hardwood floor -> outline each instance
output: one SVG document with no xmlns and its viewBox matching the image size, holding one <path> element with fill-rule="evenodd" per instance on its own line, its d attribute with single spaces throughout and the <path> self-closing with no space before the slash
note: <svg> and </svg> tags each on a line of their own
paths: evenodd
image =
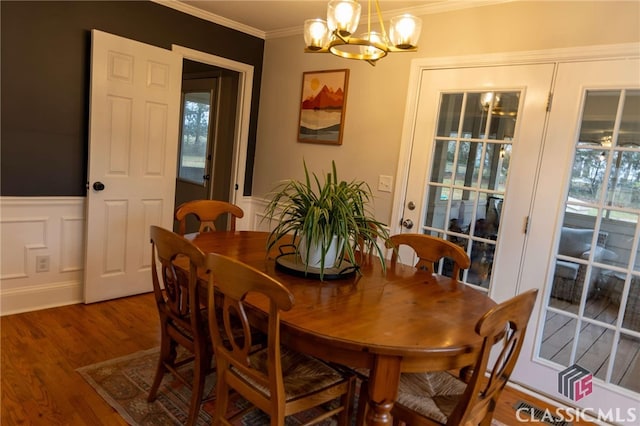
<svg viewBox="0 0 640 426">
<path fill-rule="evenodd" d="M 127 424 L 84 380 L 75 370 L 80 367 L 154 347 L 159 345 L 159 321 L 153 297 L 151 293 L 143 295 L 87 305 L 74 305 L 2 317 L 0 321 L 1 385 L 0 422 L 3 426 L 24 425 L 123 425 Z M 507 389 L 503 394 L 496 411 L 495 418 L 507 425 L 519 425 L 514 406 L 520 399 L 542 409 L 552 407 L 515 390 Z M 575 426 L 590 424 L 576 421 Z"/>
<path fill-rule="evenodd" d="M 159 345 L 159 323 L 157 311 L 151 294 L 88 305 L 75 305 L 1 317 L 1 381 L 2 387 L 0 423 L 4 426 L 15 425 L 128 425 L 125 421 L 93 390 L 75 370 L 80 367 Z"/>
</svg>

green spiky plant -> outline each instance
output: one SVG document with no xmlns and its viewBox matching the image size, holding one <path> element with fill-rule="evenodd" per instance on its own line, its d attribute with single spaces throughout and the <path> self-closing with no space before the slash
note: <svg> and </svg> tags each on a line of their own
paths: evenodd
<svg viewBox="0 0 640 426">
<path fill-rule="evenodd" d="M 332 172 L 328 173 L 322 183 L 315 173 L 310 174 L 304 161 L 305 182 L 291 179 L 284 181 L 274 189 L 265 211 L 265 220 L 276 221 L 277 224 L 270 234 L 267 245 L 268 251 L 287 235 L 293 235 L 295 241 L 305 240 L 306 247 L 310 247 L 315 243 L 321 247 L 320 272 L 320 279 L 323 279 L 325 269 L 335 265 L 326 265 L 325 258 L 335 235 L 339 249 L 337 266 L 345 258 L 356 266 L 356 248 L 364 248 L 369 252 L 374 251 L 385 271 L 385 252 L 378 244 L 378 238 L 385 244 L 389 237 L 386 225 L 374 219 L 369 210 L 369 203 L 374 199 L 369 185 L 362 181 L 342 181 L 338 179 L 335 162 L 332 160 Z M 307 250 L 306 259 L 302 259 L 305 264 L 309 263 L 309 250 Z M 297 244 L 296 254 L 300 253 Z"/>
</svg>

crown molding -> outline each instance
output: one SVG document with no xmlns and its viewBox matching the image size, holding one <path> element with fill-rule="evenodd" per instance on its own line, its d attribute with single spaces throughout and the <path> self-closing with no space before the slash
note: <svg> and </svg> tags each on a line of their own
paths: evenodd
<svg viewBox="0 0 640 426">
<path fill-rule="evenodd" d="M 227 18 L 203 10 L 177 0 L 149 0 L 153 2 L 179 11 L 226 27 L 232 29 L 257 37 L 262 39 L 266 39 L 266 33 L 263 31 Z"/>
<path fill-rule="evenodd" d="M 382 17 L 383 21 L 388 21 L 393 17 L 405 13 L 409 13 L 418 16 L 422 16 L 459 10 L 498 4 L 514 2 L 520 0 L 446 0 L 436 3 L 429 3 L 419 6 L 409 8 L 388 10 L 382 12 Z M 299 26 L 271 31 L 266 32 L 266 39 L 271 39 L 303 34 L 303 21 Z M 361 26 L 365 22 L 361 16 Z M 366 11 L 364 9 L 362 17 Z"/>
<path fill-rule="evenodd" d="M 262 39 L 271 39 L 299 35 L 303 33 L 303 22 L 298 26 L 270 31 L 266 32 L 224 17 L 203 10 L 184 3 L 178 0 L 149 0 L 153 2 L 179 11 Z M 448 0 L 435 3 L 431 3 L 406 9 L 389 10 L 382 13 L 383 19 L 385 21 L 400 13 L 411 13 L 417 16 L 421 16 L 479 7 L 504 3 L 514 2 L 520 0 Z"/>
</svg>

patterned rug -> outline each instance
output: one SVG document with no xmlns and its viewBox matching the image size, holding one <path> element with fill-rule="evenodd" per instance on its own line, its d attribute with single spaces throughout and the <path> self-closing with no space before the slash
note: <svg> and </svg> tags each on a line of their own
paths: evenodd
<svg viewBox="0 0 640 426">
<path fill-rule="evenodd" d="M 110 404 L 131 426 L 167 426 L 182 425 L 186 423 L 190 396 L 190 390 L 169 374 L 165 375 L 156 400 L 152 403 L 147 403 L 147 396 L 156 371 L 159 348 L 155 348 L 84 367 L 77 370 L 105 401 Z M 202 404 L 197 423 L 198 426 L 210 425 L 215 405 L 215 372 L 207 378 L 204 393 L 211 396 Z M 269 418 L 259 410 L 252 410 L 234 422 L 234 426 L 256 426 L 269 424 Z M 248 402 L 236 394 L 230 398 L 228 415 L 232 415 L 246 409 Z M 317 414 L 312 411 L 287 417 L 285 426 L 296 426 L 304 423 Z M 320 423 L 324 426 L 335 425 L 334 419 Z M 494 420 L 493 426 L 505 426 Z"/>
<path fill-rule="evenodd" d="M 166 374 L 158 391 L 157 399 L 152 403 L 147 403 L 147 396 L 156 371 L 159 348 L 154 348 L 81 368 L 77 370 L 105 401 L 109 403 L 130 425 L 137 426 L 164 426 L 183 425 L 187 420 L 191 391 L 178 380 L 173 378 L 170 374 Z M 202 405 L 197 423 L 198 426 L 211 425 L 215 405 L 215 372 L 207 377 L 204 393 L 209 396 Z M 237 426 L 269 425 L 269 417 L 259 410 L 255 409 L 248 412 L 232 424 Z M 318 414 L 318 409 L 287 417 L 285 426 L 295 426 L 303 424 Z M 247 408 L 248 402 L 236 394 L 230 398 L 228 415 L 233 415 Z M 335 420 L 328 420 L 320 424 L 326 426 L 335 425 Z M 185 374 L 189 376 L 189 368 L 185 365 Z"/>
</svg>

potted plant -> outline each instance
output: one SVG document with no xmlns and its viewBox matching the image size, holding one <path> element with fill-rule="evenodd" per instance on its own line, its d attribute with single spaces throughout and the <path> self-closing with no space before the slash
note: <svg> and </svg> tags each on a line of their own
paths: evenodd
<svg viewBox="0 0 640 426">
<path fill-rule="evenodd" d="M 384 270 L 385 266 L 385 252 L 378 244 L 378 237 L 385 244 L 389 237 L 386 225 L 374 219 L 369 210 L 369 204 L 373 197 L 370 187 L 366 182 L 356 180 L 349 182 L 338 180 L 335 163 L 332 160 L 332 171 L 326 175 L 322 183 L 315 173 L 311 176 L 304 161 L 305 181 L 291 180 L 283 181 L 271 194 L 264 220 L 278 221 L 268 239 L 268 251 L 285 236 L 293 235 L 297 254 L 305 265 L 305 274 L 309 267 L 319 269 L 320 279 L 323 279 L 325 269 L 339 266 L 346 258 L 352 265 L 357 265 L 356 256 L 357 249 L 376 253 Z"/>
</svg>

